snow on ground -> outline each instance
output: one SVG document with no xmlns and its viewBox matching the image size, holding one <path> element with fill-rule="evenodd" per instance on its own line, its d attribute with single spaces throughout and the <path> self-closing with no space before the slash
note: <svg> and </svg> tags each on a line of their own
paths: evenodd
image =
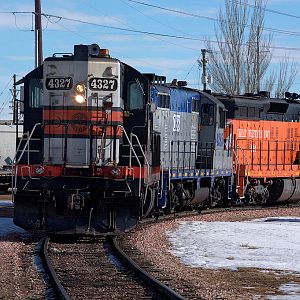
<svg viewBox="0 0 300 300">
<path fill-rule="evenodd" d="M 213 269 L 227 269 L 236 270 L 241 267 L 258 268 L 264 270 L 280 270 L 300 276 L 300 217 L 283 217 L 281 218 L 270 218 L 260 219 L 244 222 L 216 222 L 186 221 L 180 222 L 180 226 L 173 231 L 168 232 L 167 236 L 172 246 L 171 252 L 175 255 L 179 257 L 184 264 L 194 267 L 199 267 Z M 300 286 L 292 282 L 287 284 L 281 285 L 280 290 L 286 295 L 274 296 L 268 296 L 272 300 L 291 300 L 300 299 Z"/>
<path fill-rule="evenodd" d="M 287 295 L 272 296 L 270 296 L 269 295 L 268 300 L 299 300 L 300 294 L 300 285 L 292 282 L 291 283 L 285 284 L 281 286 L 280 286 L 279 290 L 283 292 L 283 293 Z"/>
<path fill-rule="evenodd" d="M 300 273 L 300 217 L 291 217 L 289 218 L 272 218 L 242 222 L 181 222 L 181 225 L 174 231 L 168 233 L 168 238 L 173 246 L 172 253 L 180 257 L 184 263 L 191 266 L 218 269 L 223 268 L 235 270 L 241 267 L 252 267 L 264 269 L 269 269 L 282 270 Z"/>
<path fill-rule="evenodd" d="M 9 234 L 16 233 L 27 233 L 26 231 L 17 226 L 13 224 L 13 222 L 12 218 L 0 218 L 0 237 L 2 237 Z"/>
</svg>

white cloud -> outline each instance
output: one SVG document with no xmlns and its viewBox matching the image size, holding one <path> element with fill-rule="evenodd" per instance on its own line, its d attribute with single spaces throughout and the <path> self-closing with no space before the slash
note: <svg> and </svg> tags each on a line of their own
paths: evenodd
<svg viewBox="0 0 300 300">
<path fill-rule="evenodd" d="M 14 14 L 16 15 L 10 14 L 2 14 L 0 20 L 0 29 L 16 28 L 17 29 L 21 30 L 30 31 L 32 28 L 32 19 L 31 14 Z"/>
<path fill-rule="evenodd" d="M 50 10 L 46 13 L 51 14 L 65 18 L 83 21 L 84 22 L 110 26 L 120 26 L 120 22 L 122 22 L 122 20 L 117 19 L 119 18 L 114 18 L 101 15 L 96 12 L 95 15 L 88 14 L 69 11 L 64 9 L 60 9 L 56 10 Z M 61 22 L 66 22 L 69 24 L 72 22 L 73 29 L 75 27 L 77 27 L 85 24 L 78 22 L 60 20 L 57 18 L 50 18 L 50 19 L 54 24 L 49 24 L 51 28 L 55 25 L 55 21 L 56 22 L 60 23 Z"/>
</svg>

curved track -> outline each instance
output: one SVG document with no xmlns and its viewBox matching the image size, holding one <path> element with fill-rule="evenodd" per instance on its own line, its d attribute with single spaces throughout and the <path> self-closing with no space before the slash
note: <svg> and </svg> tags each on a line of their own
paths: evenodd
<svg viewBox="0 0 300 300">
<path fill-rule="evenodd" d="M 51 280 L 55 294 L 58 299 L 158 299 L 185 299 L 168 287 L 158 281 L 135 263 L 128 255 L 121 250 L 114 238 L 104 238 L 98 243 L 75 243 L 70 244 L 60 243 L 53 243 L 46 239 L 43 246 L 45 267 Z"/>
<path fill-rule="evenodd" d="M 186 299 L 163 283 L 159 281 L 151 275 L 144 269 L 139 266 L 135 261 L 130 258 L 130 256 L 125 253 L 120 247 L 115 238 L 113 242 L 114 247 L 117 252 L 118 256 L 120 256 L 122 259 L 124 261 L 133 269 L 135 273 L 139 275 L 139 277 L 143 279 L 143 281 L 150 285 L 164 297 L 167 299 L 177 300 L 181 300 Z"/>
<path fill-rule="evenodd" d="M 48 244 L 49 240 L 45 240 L 44 247 L 44 257 L 45 267 L 54 286 L 55 295 L 59 299 L 171 299 L 186 299 L 167 286 L 172 284 L 168 274 L 160 274 L 158 269 L 154 266 L 143 262 L 138 258 L 139 254 L 122 242 L 126 239 L 126 234 L 121 234 L 121 239 L 111 236 L 98 238 L 98 242 L 88 240 L 83 243 L 56 243 L 52 242 Z M 135 230 L 141 229 L 148 224 L 167 221 L 174 218 L 195 215 L 195 212 L 188 212 L 165 217 L 158 220 L 152 219 L 146 220 L 140 223 Z M 204 210 L 202 214 L 210 214 L 220 212 L 254 210 L 266 209 L 266 207 L 254 207 L 238 208 L 233 208 Z M 269 207 L 269 209 L 277 209 L 277 207 Z M 158 277 L 162 281 L 157 281 Z"/>
<path fill-rule="evenodd" d="M 49 238 L 43 238 L 41 245 L 42 243 L 41 251 L 40 255 L 43 261 L 44 268 L 48 275 L 55 295 L 57 299 L 67 300 L 71 300 L 69 296 L 63 287 L 52 265 L 48 255 Z"/>
</svg>

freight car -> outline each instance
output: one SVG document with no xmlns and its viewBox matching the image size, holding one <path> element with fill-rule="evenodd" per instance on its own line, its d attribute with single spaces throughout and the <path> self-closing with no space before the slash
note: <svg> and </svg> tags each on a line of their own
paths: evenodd
<svg viewBox="0 0 300 300">
<path fill-rule="evenodd" d="M 16 127 L 11 120 L 0 120 L 0 135 L 1 139 L 0 152 L 0 192 L 7 192 L 11 186 L 12 178 L 12 164 L 15 151 L 16 147 Z M 19 127 L 19 132 L 21 129 Z"/>
<path fill-rule="evenodd" d="M 299 193 L 299 144 L 295 139 L 298 134 L 298 103 L 291 99 L 270 99 L 268 95 L 232 97 L 186 87 L 186 82 L 174 80 L 168 84 L 165 77 L 142 73 L 117 59 L 111 58 L 108 50 L 94 45 L 75 45 L 73 54 L 56 54 L 46 59 L 43 64 L 25 76 L 21 82 L 24 86 L 23 111 L 24 116 L 23 135 L 18 144 L 14 166 L 14 177 L 13 196 L 15 205 L 14 223 L 26 229 L 41 229 L 51 232 L 105 232 L 109 230 L 125 230 L 144 217 L 191 208 L 199 209 L 206 206 L 293 200 Z"/>
</svg>

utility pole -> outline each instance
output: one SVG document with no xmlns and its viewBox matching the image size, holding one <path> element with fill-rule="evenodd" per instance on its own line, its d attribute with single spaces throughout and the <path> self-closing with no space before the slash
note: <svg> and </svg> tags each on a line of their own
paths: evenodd
<svg viewBox="0 0 300 300">
<path fill-rule="evenodd" d="M 35 67 L 41 66 L 43 61 L 42 44 L 42 35 L 41 16 L 41 4 L 40 0 L 35 0 Z"/>
<path fill-rule="evenodd" d="M 19 124 L 18 119 L 19 119 L 18 114 L 19 102 L 17 100 L 16 79 L 16 74 L 14 74 L 13 77 L 13 92 L 12 90 L 13 98 L 13 124 L 17 125 L 16 126 L 16 147 L 18 144 L 18 129 Z"/>
<path fill-rule="evenodd" d="M 207 84 L 206 67 L 207 62 L 206 58 L 206 54 L 207 50 L 205 49 L 201 49 L 202 57 L 202 61 L 201 59 L 202 65 L 202 76 L 203 90 L 206 90 L 207 88 Z"/>
</svg>

